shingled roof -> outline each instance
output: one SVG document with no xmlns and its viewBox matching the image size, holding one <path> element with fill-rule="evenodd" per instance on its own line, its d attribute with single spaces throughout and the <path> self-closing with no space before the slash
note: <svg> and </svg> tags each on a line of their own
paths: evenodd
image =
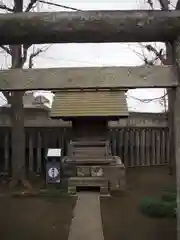
<svg viewBox="0 0 180 240">
<path fill-rule="evenodd" d="M 108 90 L 83 90 L 85 91 L 79 90 L 74 91 L 59 91 L 55 93 L 54 100 L 52 104 L 51 115 L 52 118 L 59 117 L 63 118 L 64 117 L 70 118 L 73 117 L 96 117 L 94 116 L 103 117 L 111 117 L 128 116 L 128 109 L 126 100 L 125 91 L 119 90 L 114 91 Z"/>
</svg>

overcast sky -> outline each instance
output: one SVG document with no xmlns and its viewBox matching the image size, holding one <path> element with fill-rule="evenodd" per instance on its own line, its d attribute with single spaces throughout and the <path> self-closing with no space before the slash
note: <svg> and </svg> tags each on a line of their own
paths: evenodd
<svg viewBox="0 0 180 240">
<path fill-rule="evenodd" d="M 29 50 L 29 54 L 39 48 L 43 48 L 46 50 L 34 59 L 34 68 L 42 68 L 65 67 L 74 67 L 97 66 L 135 66 L 143 64 L 143 54 L 150 59 L 153 57 L 152 55 L 142 49 L 141 45 L 137 43 L 128 43 L 124 44 L 120 43 L 111 44 L 105 43 L 103 44 L 63 44 L 41 45 L 35 45 Z M 83 10 L 119 10 L 142 9 L 151 9 L 147 3 L 147 0 L 92 0 L 47 0 L 47 1 L 64 5 Z M 143 103 L 133 98 L 156 98 L 161 96 L 165 93 L 163 89 L 147 89 L 145 90 L 132 90 L 128 92 L 128 100 L 129 110 L 140 111 L 155 112 L 162 111 L 162 107 L 158 100 L 150 103 Z M 33 11 L 68 11 L 62 8 L 39 3 Z M 10 59 L 5 52 L 0 50 L 0 65 L 3 69 L 7 69 L 10 65 Z M 6 3 L 9 7 L 13 6 L 13 0 L 5 0 L 0 2 Z M 159 9 L 160 8 L 158 0 L 153 0 L 155 9 Z M 156 43 L 156 47 L 159 49 L 165 46 L 161 43 Z M 171 0 L 171 7 L 176 6 L 176 0 Z M 2 96 L 0 99 L 1 105 L 4 101 Z M 23 0 L 26 4 L 30 1 L 27 0 Z M 27 64 L 24 65 L 27 69 Z"/>
</svg>

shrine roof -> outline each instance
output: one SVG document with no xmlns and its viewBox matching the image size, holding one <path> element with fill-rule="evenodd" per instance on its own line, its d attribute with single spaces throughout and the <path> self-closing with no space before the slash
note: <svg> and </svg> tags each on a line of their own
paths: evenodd
<svg viewBox="0 0 180 240">
<path fill-rule="evenodd" d="M 125 91 L 119 90 L 108 90 L 102 89 L 96 90 L 92 90 L 88 90 L 60 91 L 55 92 L 55 94 L 50 115 L 55 118 L 59 117 L 60 118 L 67 117 L 71 118 L 72 117 L 92 117 L 90 116 L 97 117 L 115 117 L 128 116 L 128 110 L 126 98 Z"/>
</svg>

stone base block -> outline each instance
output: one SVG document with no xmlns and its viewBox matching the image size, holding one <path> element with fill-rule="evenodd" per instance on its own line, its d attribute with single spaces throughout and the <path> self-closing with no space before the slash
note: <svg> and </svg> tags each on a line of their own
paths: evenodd
<svg viewBox="0 0 180 240">
<path fill-rule="evenodd" d="M 72 186 L 74 187 L 71 186 L 68 186 L 68 194 L 76 194 L 76 187 Z"/>
<path fill-rule="evenodd" d="M 76 167 L 77 169 L 77 177 L 90 177 L 91 173 L 91 170 L 89 166 L 78 166 Z"/>
<path fill-rule="evenodd" d="M 68 179 L 68 192 L 72 194 L 76 193 L 76 188 L 79 187 L 99 187 L 100 189 L 100 193 L 104 194 L 108 194 L 108 180 L 104 178 L 98 177 L 73 177 Z"/>
<path fill-rule="evenodd" d="M 106 167 L 104 167 L 104 177 L 108 180 L 109 184 L 109 186 L 110 190 L 114 191 L 119 190 L 125 190 L 126 186 L 126 179 L 125 168 L 123 164 L 120 164 L 116 165 L 110 165 Z"/>
<path fill-rule="evenodd" d="M 108 187 L 100 187 L 100 194 L 104 194 L 103 195 L 109 194 L 109 190 Z"/>
</svg>

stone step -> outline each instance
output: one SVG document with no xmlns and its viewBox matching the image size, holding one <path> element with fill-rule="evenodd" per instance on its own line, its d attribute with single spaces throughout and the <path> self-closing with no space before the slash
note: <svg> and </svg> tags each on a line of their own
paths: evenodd
<svg viewBox="0 0 180 240">
<path fill-rule="evenodd" d="M 105 140 L 106 141 L 100 141 L 102 140 L 98 141 L 88 141 L 85 140 L 81 141 L 72 141 L 69 143 L 73 146 L 107 146 L 105 145 L 109 143 L 109 142 Z"/>
<path fill-rule="evenodd" d="M 100 192 L 104 194 L 108 193 L 108 180 L 106 178 L 100 177 L 72 177 L 68 179 L 68 192 L 71 193 L 76 193 L 76 188 L 79 187 L 98 187 L 100 188 Z"/>
<path fill-rule="evenodd" d="M 101 152 L 91 152 L 93 153 L 85 151 L 83 152 L 75 152 L 73 153 L 73 157 L 80 158 L 106 158 L 107 156 L 107 155 L 104 151 L 103 153 Z"/>
<path fill-rule="evenodd" d="M 92 157 L 99 158 L 104 158 L 108 155 L 107 154 L 106 148 L 102 147 L 104 148 L 98 147 L 100 148 L 91 147 L 93 148 L 77 148 L 73 149 L 73 155 L 78 158 L 79 157 L 90 157 L 94 158 Z"/>
<path fill-rule="evenodd" d="M 91 147 L 87 146 L 83 146 L 85 147 L 78 147 L 74 148 L 75 153 L 77 151 L 83 152 L 84 151 L 95 151 L 93 150 L 100 151 L 101 152 L 102 150 L 102 152 L 106 150 L 106 147 L 104 146 L 101 147 L 101 146 L 94 147 L 90 146 Z"/>
<path fill-rule="evenodd" d="M 103 164 L 102 165 L 111 163 L 114 160 L 111 158 L 95 158 L 91 157 L 77 158 L 76 157 L 72 159 L 67 159 L 66 162 L 69 163 L 73 163 L 79 165 L 92 165 L 96 164 L 95 165 L 99 164 L 99 165 Z"/>
<path fill-rule="evenodd" d="M 90 186 L 94 187 L 103 186 L 108 186 L 108 180 L 106 178 L 102 177 L 72 177 L 68 179 L 68 183 L 72 186 Z"/>
<path fill-rule="evenodd" d="M 73 157 L 79 159 L 77 158 L 82 159 L 106 159 L 106 157 L 107 159 L 106 154 L 94 154 L 96 153 L 93 154 L 85 152 L 83 153 L 75 153 L 74 152 Z"/>
</svg>

